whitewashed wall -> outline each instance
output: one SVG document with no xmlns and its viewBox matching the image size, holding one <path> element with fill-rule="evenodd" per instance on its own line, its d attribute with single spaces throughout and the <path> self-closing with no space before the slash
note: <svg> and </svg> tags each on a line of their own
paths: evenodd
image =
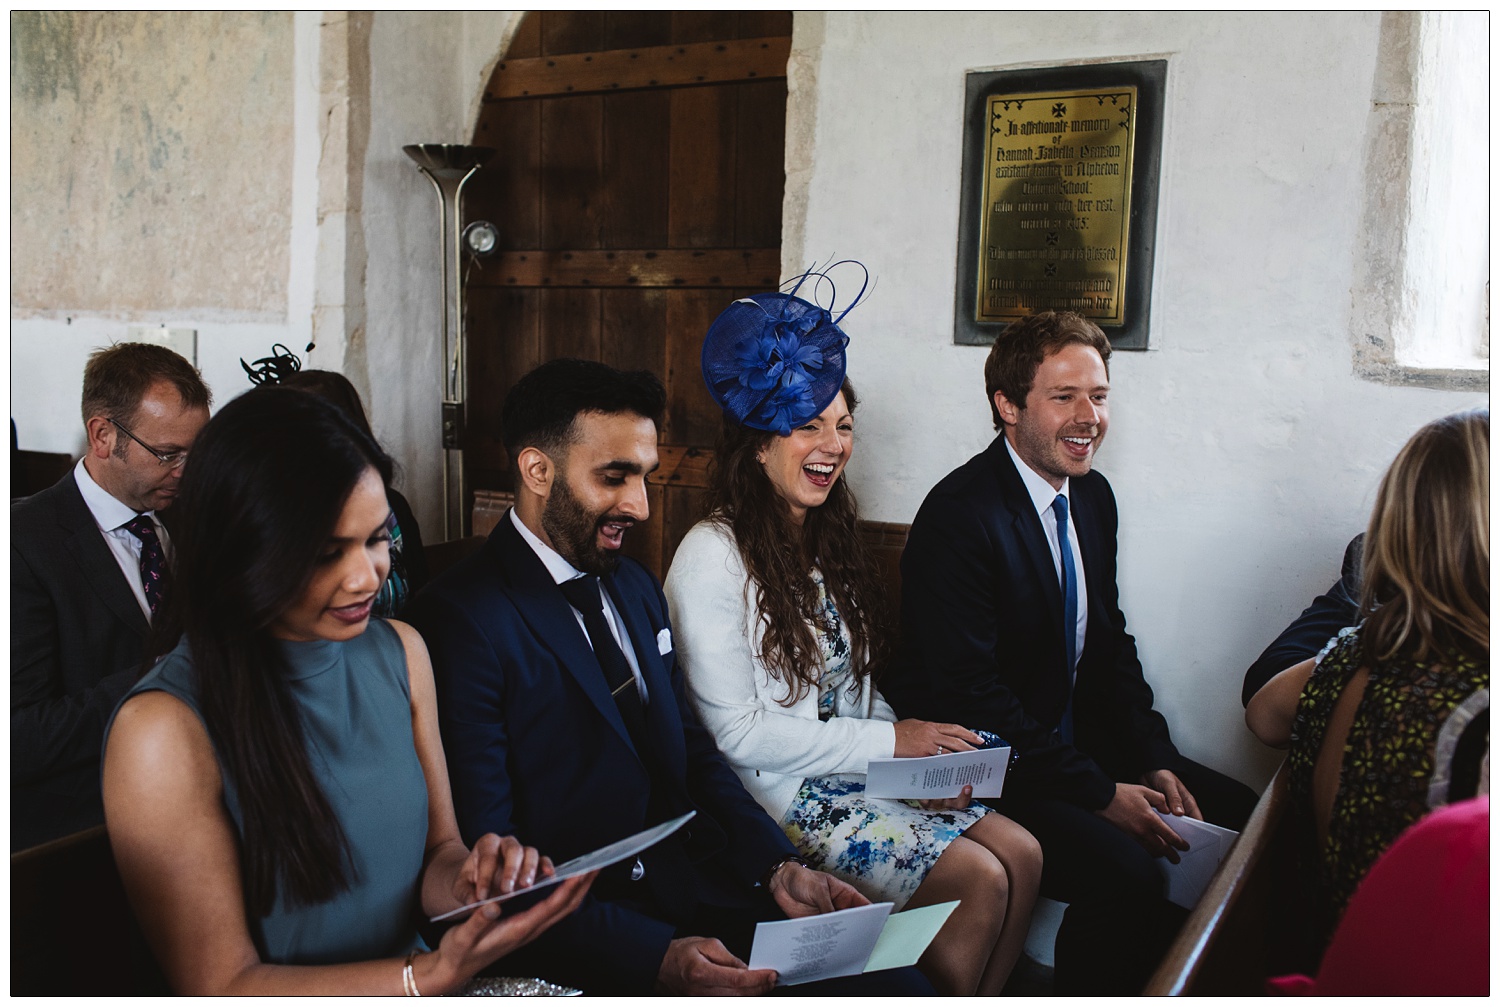
<svg viewBox="0 0 1500 1007">
<path fill-rule="evenodd" d="M 469 143 L 484 86 L 522 12 L 456 13 L 383 12 L 376 14 L 370 38 L 370 135 L 364 168 L 363 222 L 368 261 L 366 279 L 368 396 L 372 427 L 401 465 L 401 486 L 415 508 L 426 541 L 441 541 L 442 504 L 440 430 L 440 290 L 437 198 L 430 183 L 401 148 L 410 143 Z"/>
<path fill-rule="evenodd" d="M 318 150 L 315 96 L 319 22 L 317 14 L 53 14 L 20 13 L 12 23 L 13 46 L 40 45 L 47 71 L 73 87 L 26 87 L 12 60 L 12 256 L 10 409 L 22 448 L 79 454 L 85 441 L 78 409 L 83 365 L 92 349 L 127 339 L 132 323 L 196 329 L 199 365 L 219 404 L 250 387 L 237 360 L 263 357 L 277 341 L 301 351 L 311 332 L 314 202 Z"/>
<path fill-rule="evenodd" d="M 1243 671 L 1277 632 L 1335 578 L 1345 544 L 1364 525 L 1378 477 L 1403 441 L 1428 419 L 1485 402 L 1483 394 L 1374 384 L 1354 376 L 1350 338 L 1351 288 L 1380 14 L 1139 14 L 975 12 L 963 13 L 798 15 L 791 62 L 785 271 L 833 254 L 861 258 L 879 280 L 873 297 L 847 318 L 852 375 L 865 401 L 850 477 L 872 519 L 909 523 L 930 485 L 987 444 L 992 436 L 981 371 L 986 349 L 952 345 L 965 72 L 1084 60 L 1162 58 L 1168 61 L 1160 204 L 1149 351 L 1114 356 L 1111 430 L 1098 461 L 1120 500 L 1121 601 L 1159 702 L 1184 753 L 1259 786 L 1277 762 L 1244 730 L 1239 695 Z"/>
<path fill-rule="evenodd" d="M 10 409 L 22 448 L 78 454 L 84 445 L 78 406 L 84 362 L 91 349 L 127 339 L 133 323 L 196 329 L 199 365 L 219 405 L 251 387 L 238 362 L 264 356 L 277 341 L 305 358 L 305 366 L 345 371 L 363 392 L 375 431 L 400 462 L 405 487 L 424 527 L 440 527 L 437 348 L 439 290 L 435 203 L 430 185 L 400 148 L 412 142 L 467 142 L 485 83 L 519 12 L 381 13 L 351 30 L 344 15 L 312 11 L 288 15 L 225 15 L 239 35 L 226 40 L 225 25 L 196 14 L 105 14 L 83 19 L 99 37 L 81 37 L 69 15 L 29 15 L 18 44 L 30 45 L 46 75 L 13 76 L 13 191 Z M 246 116 L 246 85 L 205 70 L 222 61 L 258 74 L 252 111 L 274 107 L 271 133 L 221 128 L 227 114 Z M 159 147 L 167 159 L 166 184 L 148 214 L 88 213 L 69 185 L 92 186 L 90 207 L 129 203 L 137 182 L 163 188 L 162 171 L 148 169 Z M 230 228 L 203 207 L 231 203 L 238 197 L 268 210 Z M 162 23 L 180 38 L 153 63 L 145 55 Z M 77 165 L 60 174 L 45 152 L 67 149 Z M 81 101 L 69 96 L 92 74 L 106 85 Z M 107 286 L 88 280 L 111 268 L 126 275 Z M 306 354 L 316 315 L 318 348 Z M 155 132 L 127 129 L 140 116 Z M 134 160 L 135 174 L 110 169 Z M 131 73 L 110 73 L 114 59 Z M 260 253 L 247 264 L 246 243 Z"/>
</svg>

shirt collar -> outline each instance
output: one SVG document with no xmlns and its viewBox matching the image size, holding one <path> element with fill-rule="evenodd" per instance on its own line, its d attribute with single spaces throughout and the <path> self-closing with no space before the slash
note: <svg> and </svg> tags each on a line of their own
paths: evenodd
<svg viewBox="0 0 1500 1007">
<path fill-rule="evenodd" d="M 101 531 L 110 532 L 121 527 L 137 516 L 137 512 L 114 497 L 94 481 L 84 465 L 84 460 L 80 459 L 74 469 L 75 482 L 85 503 Z M 147 511 L 146 515 L 154 519 L 154 512 Z"/>
<path fill-rule="evenodd" d="M 558 553 L 539 538 L 519 519 L 514 508 L 510 508 L 508 516 L 514 527 L 542 562 L 555 583 L 560 584 L 583 576 L 583 572 L 578 570 Z"/>
<path fill-rule="evenodd" d="M 1006 449 L 1015 465 L 1032 500 L 1039 516 L 1044 516 L 1051 508 L 1056 497 L 1060 494 L 1068 498 L 1071 514 L 1070 481 L 1065 478 L 1061 489 L 1055 489 L 1047 481 L 1020 458 L 1007 437 L 1002 434 Z"/>
</svg>

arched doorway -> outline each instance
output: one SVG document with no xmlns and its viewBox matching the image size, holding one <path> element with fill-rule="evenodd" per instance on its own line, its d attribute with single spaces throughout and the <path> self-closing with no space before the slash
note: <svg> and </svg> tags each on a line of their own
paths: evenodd
<svg viewBox="0 0 1500 1007">
<path fill-rule="evenodd" d="M 682 537 L 700 515 L 703 477 L 720 414 L 703 387 L 698 362 L 702 336 L 711 320 L 735 297 L 775 287 L 779 279 L 787 60 L 792 22 L 789 12 L 541 12 L 528 13 L 490 80 L 472 142 L 499 150 L 469 184 L 464 216 L 494 222 L 501 233 L 499 253 L 468 268 L 466 299 L 469 352 L 467 475 L 482 508 L 489 493 L 510 489 L 510 474 L 498 427 L 503 394 L 522 373 L 549 359 L 572 355 L 657 372 L 668 387 L 668 410 L 660 435 L 662 467 L 650 486 L 652 519 L 629 536 L 627 550 L 661 577 Z"/>
</svg>

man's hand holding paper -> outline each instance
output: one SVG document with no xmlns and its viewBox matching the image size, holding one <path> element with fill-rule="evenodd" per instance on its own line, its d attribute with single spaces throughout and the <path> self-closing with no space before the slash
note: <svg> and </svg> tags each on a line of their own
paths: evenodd
<svg viewBox="0 0 1500 1007">
<path fill-rule="evenodd" d="M 1167 882 L 1167 897 L 1169 901 L 1190 910 L 1196 906 L 1224 858 L 1238 836 L 1238 832 L 1192 818 L 1175 816 L 1170 818 L 1171 823 L 1190 845 L 1188 849 L 1170 863 L 1158 859 L 1157 864 Z M 1165 813 L 1157 812 L 1166 820 Z"/>
<path fill-rule="evenodd" d="M 780 909 L 790 918 L 799 918 L 868 905 L 870 901 L 849 884 L 827 873 L 800 866 L 793 861 L 781 866 L 770 880 L 769 890 Z"/>
</svg>

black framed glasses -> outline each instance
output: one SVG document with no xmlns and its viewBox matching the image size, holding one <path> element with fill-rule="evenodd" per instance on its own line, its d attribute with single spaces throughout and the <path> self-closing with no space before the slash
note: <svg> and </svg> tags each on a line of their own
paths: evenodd
<svg viewBox="0 0 1500 1007">
<path fill-rule="evenodd" d="M 189 452 L 186 449 L 168 453 L 164 453 L 148 445 L 122 424 L 112 418 L 109 421 L 128 437 L 157 459 L 160 465 L 165 468 L 175 468 L 183 463 Z"/>
</svg>

